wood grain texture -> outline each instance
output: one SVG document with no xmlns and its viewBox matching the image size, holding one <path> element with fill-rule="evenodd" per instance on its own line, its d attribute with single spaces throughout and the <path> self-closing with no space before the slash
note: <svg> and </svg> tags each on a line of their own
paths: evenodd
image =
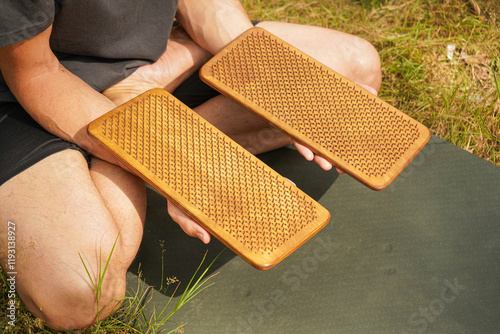
<svg viewBox="0 0 500 334">
<path fill-rule="evenodd" d="M 315 201 L 167 92 L 159 88 L 144 93 L 92 122 L 88 128 L 89 134 L 159 192 L 177 205 L 187 214 L 250 264 L 261 270 L 269 269 L 281 261 L 327 224 L 330 218 L 329 212 Z"/>
<path fill-rule="evenodd" d="M 305 145 L 350 175 L 374 190 L 381 190 L 388 186 L 426 144 L 430 137 L 430 131 L 423 125 L 309 56 L 282 40 L 261 28 L 251 28 L 204 65 L 200 71 L 200 76 L 205 82 L 255 114 L 286 133 L 295 140 Z"/>
</svg>

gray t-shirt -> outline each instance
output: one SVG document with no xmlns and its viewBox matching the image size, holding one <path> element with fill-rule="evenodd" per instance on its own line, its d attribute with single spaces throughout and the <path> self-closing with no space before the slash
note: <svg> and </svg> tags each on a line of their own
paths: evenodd
<svg viewBox="0 0 500 334">
<path fill-rule="evenodd" d="M 86 82 L 97 91 L 101 91 L 131 74 L 140 66 L 156 61 L 165 51 L 177 7 L 177 0 L 1 0 L 0 5 L 0 47 L 10 45 L 37 35 L 53 24 L 50 46 L 63 66 Z M 0 101 L 15 101 L 2 76 L 0 76 Z"/>
</svg>

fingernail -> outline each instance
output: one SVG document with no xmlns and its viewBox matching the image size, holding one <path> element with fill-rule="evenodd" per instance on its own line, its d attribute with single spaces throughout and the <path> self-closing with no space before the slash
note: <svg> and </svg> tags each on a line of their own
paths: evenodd
<svg viewBox="0 0 500 334">
<path fill-rule="evenodd" d="M 203 234 L 202 233 L 198 233 L 197 236 L 201 241 L 203 238 Z"/>
</svg>

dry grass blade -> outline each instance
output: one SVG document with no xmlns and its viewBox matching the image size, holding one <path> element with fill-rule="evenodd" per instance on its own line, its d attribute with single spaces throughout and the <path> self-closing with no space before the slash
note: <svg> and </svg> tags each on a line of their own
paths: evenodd
<svg viewBox="0 0 500 334">
<path fill-rule="evenodd" d="M 473 8 L 476 15 L 480 16 L 481 14 L 482 16 L 482 12 L 478 4 L 475 0 L 469 0 L 469 2 Z"/>
</svg>

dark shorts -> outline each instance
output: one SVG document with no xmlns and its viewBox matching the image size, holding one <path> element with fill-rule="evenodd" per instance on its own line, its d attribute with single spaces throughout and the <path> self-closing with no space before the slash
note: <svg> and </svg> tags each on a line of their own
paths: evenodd
<svg viewBox="0 0 500 334">
<path fill-rule="evenodd" d="M 68 149 L 74 149 L 80 151 L 89 162 L 90 160 L 90 155 L 76 145 L 63 140 L 49 133 L 36 123 L 20 105 L 16 103 L 0 103 L 0 186 L 13 177 L 50 155 Z M 178 98 L 188 106 L 193 108 L 218 95 L 217 92 L 202 82 L 199 78 L 198 72 L 196 72 L 178 87 L 174 94 Z"/>
</svg>

